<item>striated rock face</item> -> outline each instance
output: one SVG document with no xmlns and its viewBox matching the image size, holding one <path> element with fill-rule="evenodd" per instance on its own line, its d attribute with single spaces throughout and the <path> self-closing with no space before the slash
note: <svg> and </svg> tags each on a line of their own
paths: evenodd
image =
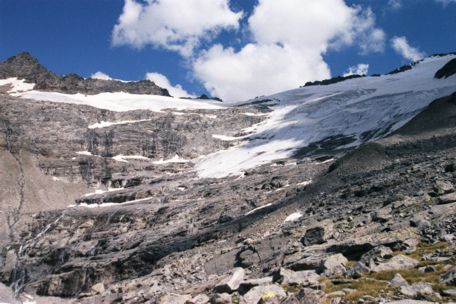
<svg viewBox="0 0 456 304">
<path fill-rule="evenodd" d="M 178 110 L 113 112 L 82 105 L 34 101 L 0 93 L 0 281 L 10 289 L 0 285 L 0 301 L 10 302 L 14 292 L 25 301 L 26 294 L 43 303 L 385 303 L 413 298 L 447 303 L 453 295 L 455 259 L 456 205 L 452 198 L 456 181 L 454 161 L 456 154 L 456 95 L 438 100 L 391 136 L 356 149 L 326 150 L 327 154 L 297 156 L 263 163 L 238 175 L 221 178 L 201 178 L 195 168 L 200 159 L 250 140 L 244 135 L 265 123 L 271 109 L 265 104 L 209 110 Z M 46 73 L 30 59 L 31 77 Z M 21 55 L 17 60 L 28 62 L 27 56 Z"/>
<path fill-rule="evenodd" d="M 73 94 L 79 93 L 88 94 L 96 94 L 106 92 L 123 92 L 135 94 L 144 94 L 170 96 L 167 90 L 159 87 L 152 82 L 148 80 L 129 82 L 116 81 L 116 80 L 85 79 L 76 74 L 71 74 L 59 76 L 49 71 L 27 52 L 23 52 L 6 60 L 0 64 L 0 79 L 14 77 L 27 80 L 28 82 L 36 84 L 34 90 L 59 92 Z"/>
</svg>

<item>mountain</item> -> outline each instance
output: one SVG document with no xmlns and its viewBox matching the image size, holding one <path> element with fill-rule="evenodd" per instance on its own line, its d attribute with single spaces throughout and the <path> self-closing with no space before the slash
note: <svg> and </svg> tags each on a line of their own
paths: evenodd
<svg viewBox="0 0 456 304">
<path fill-rule="evenodd" d="M 60 77 L 49 71 L 29 54 L 20 54 L 0 64 L 0 227 L 0 302 L 71 303 L 249 303 L 386 303 L 404 299 L 419 299 L 434 302 L 451 302 L 455 276 L 456 150 L 456 54 L 433 56 L 387 75 L 333 79 L 230 106 L 206 100 L 187 100 L 170 97 L 148 81 L 145 88 L 137 83 Z"/>
<path fill-rule="evenodd" d="M 76 74 L 71 74 L 59 76 L 51 72 L 37 61 L 32 55 L 26 52 L 23 52 L 8 59 L 0 64 L 0 79 L 14 78 L 23 79 L 28 83 L 34 83 L 35 90 L 66 93 L 71 94 L 79 93 L 92 95 L 104 92 L 122 92 L 153 95 L 170 96 L 167 90 L 159 87 L 149 80 L 145 80 L 132 82 L 125 82 L 113 80 L 108 80 L 94 79 L 90 78 L 86 79 Z"/>
</svg>

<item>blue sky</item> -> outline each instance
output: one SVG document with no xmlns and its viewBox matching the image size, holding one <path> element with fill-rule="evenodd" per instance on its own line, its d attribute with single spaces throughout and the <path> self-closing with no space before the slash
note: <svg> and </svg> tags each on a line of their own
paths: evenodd
<svg viewBox="0 0 456 304">
<path fill-rule="evenodd" d="M 359 64 L 369 64 L 368 74 L 383 73 L 425 55 L 444 52 L 456 51 L 456 0 L 260 0 L 159 0 L 128 0 L 130 9 L 120 0 L 0 0 L 0 60 L 22 51 L 29 51 L 50 69 L 60 74 L 74 72 L 86 77 L 100 71 L 114 78 L 130 80 L 143 79 L 147 73 L 154 73 L 151 79 L 158 81 L 157 75 L 165 75 L 173 85 L 180 84 L 189 93 L 199 94 L 208 92 L 228 100 L 243 99 L 294 87 L 307 81 L 346 73 L 351 66 L 354 72 Z M 185 3 L 193 3 L 193 9 L 185 8 Z M 163 31 L 172 27 L 172 34 Z M 298 11 L 296 18 L 289 16 Z M 164 39 L 156 38 L 163 33 Z M 116 25 L 118 30 L 112 37 Z"/>
</svg>

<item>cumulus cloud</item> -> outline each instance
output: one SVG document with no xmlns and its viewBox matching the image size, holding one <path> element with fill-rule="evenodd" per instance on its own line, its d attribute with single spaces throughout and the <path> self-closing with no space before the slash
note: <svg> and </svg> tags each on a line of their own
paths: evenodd
<svg viewBox="0 0 456 304">
<path fill-rule="evenodd" d="M 194 72 L 213 96 L 220 96 L 228 102 L 245 100 L 260 95 L 269 94 L 304 84 L 305 80 L 314 79 L 322 79 L 330 77 L 330 70 L 318 52 L 307 52 L 301 49 L 286 45 L 282 46 L 275 44 L 248 44 L 241 51 L 236 52 L 231 48 L 227 49 L 220 45 L 214 46 L 194 63 Z"/>
<path fill-rule="evenodd" d="M 359 65 L 349 67 L 347 71 L 345 72 L 343 76 L 362 75 L 367 75 L 369 70 L 369 64 L 357 64 Z"/>
<path fill-rule="evenodd" d="M 254 41 L 248 44 L 238 51 L 218 45 L 212 47 L 193 62 L 193 68 L 196 76 L 214 96 L 220 96 L 225 100 L 232 101 L 248 99 L 256 96 L 269 94 L 299 86 L 310 80 L 321 79 L 330 77 L 330 71 L 322 56 L 330 48 L 336 49 L 357 43 L 361 53 L 380 52 L 384 49 L 385 32 L 375 26 L 375 16 L 370 9 L 364 10 L 359 7 L 348 6 L 343 0 L 323 0 L 313 1 L 291 0 L 260 0 L 248 20 L 248 26 Z"/>
<path fill-rule="evenodd" d="M 153 82 L 160 87 L 167 89 L 171 96 L 178 97 L 194 97 L 193 95 L 188 93 L 187 91 L 183 89 L 181 85 L 178 84 L 173 86 L 165 75 L 158 73 L 147 73 L 145 78 Z"/>
<path fill-rule="evenodd" d="M 191 56 L 194 49 L 202 39 L 208 39 L 223 29 L 236 29 L 239 25 L 239 20 L 242 16 L 242 12 L 235 12 L 230 9 L 228 0 L 151 0 L 141 3 L 134 0 L 125 0 L 123 11 L 112 33 L 112 45 L 128 45 L 139 48 L 149 45 L 179 52 L 183 56 Z"/>
<path fill-rule="evenodd" d="M 406 37 L 393 37 L 391 41 L 392 48 L 399 54 L 404 58 L 413 61 L 417 61 L 421 59 L 425 56 L 425 53 L 421 52 L 420 50 L 409 45 L 408 41 L 407 41 Z"/>
<path fill-rule="evenodd" d="M 96 79 L 107 80 L 112 80 L 112 78 L 108 75 L 100 71 L 97 71 L 97 72 L 91 75 L 90 78 Z"/>
</svg>

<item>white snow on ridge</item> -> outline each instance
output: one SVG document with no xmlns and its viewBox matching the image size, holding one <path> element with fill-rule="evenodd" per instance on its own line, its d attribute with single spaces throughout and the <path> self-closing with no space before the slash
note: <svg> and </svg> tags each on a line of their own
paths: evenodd
<svg viewBox="0 0 456 304">
<path fill-rule="evenodd" d="M 138 160 L 149 161 L 150 159 L 141 155 L 124 155 L 120 154 L 113 157 L 111 158 L 113 159 L 120 162 L 124 162 L 128 163 L 128 160 Z"/>
<path fill-rule="evenodd" d="M 264 99 L 273 100 L 272 112 L 266 120 L 244 131 L 253 133 L 246 137 L 251 140 L 235 147 L 208 155 L 199 159 L 195 167 L 199 176 L 216 178 L 239 175 L 244 171 L 277 159 L 290 157 L 300 148 L 333 136 L 341 135 L 354 139 L 344 147 L 359 145 L 368 140 L 377 139 L 400 128 L 432 102 L 437 99 L 451 94 L 456 91 L 456 75 L 443 79 L 434 79 L 435 73 L 456 55 L 449 55 L 444 57 L 430 57 L 417 64 L 410 70 L 398 74 L 358 78 L 324 86 L 310 86 L 288 91 L 265 97 Z M 371 130 L 371 137 L 364 136 Z"/>
<path fill-rule="evenodd" d="M 76 94 L 66 94 L 54 92 L 48 92 L 29 90 L 24 92 L 15 92 L 11 94 L 14 96 L 31 99 L 39 101 L 47 101 L 74 104 L 81 105 L 85 105 L 117 112 L 136 110 L 148 110 L 156 112 L 160 112 L 166 109 L 186 110 L 207 109 L 221 109 L 225 107 L 202 100 L 186 100 L 172 97 L 153 95 L 149 95 L 131 94 L 122 92 L 108 93 L 102 93 L 94 95 L 85 95 L 80 93 Z"/>
<path fill-rule="evenodd" d="M 87 127 L 90 129 L 104 128 L 116 125 L 120 125 L 136 123 L 142 122 L 151 121 L 151 119 L 144 119 L 142 120 L 130 120 L 115 122 L 101 121 L 101 122 L 90 125 Z"/>
<path fill-rule="evenodd" d="M 75 154 L 89 156 L 93 156 L 93 154 L 91 152 L 87 151 L 79 151 L 74 153 L 77 153 Z"/>
<path fill-rule="evenodd" d="M 218 139 L 222 141 L 231 141 L 240 140 L 246 137 L 237 137 L 222 135 L 213 134 L 212 137 L 216 139 Z"/>
<path fill-rule="evenodd" d="M 153 164 L 160 165 L 172 163 L 186 163 L 191 161 L 189 160 L 183 159 L 181 158 L 176 154 L 173 158 L 165 160 L 161 159 L 157 161 L 154 161 Z"/>
<path fill-rule="evenodd" d="M 6 85 L 10 85 L 11 87 L 12 88 L 8 90 L 8 93 L 19 93 L 27 91 L 33 90 L 35 84 L 31 83 L 26 83 L 24 79 L 19 79 L 15 77 L 14 78 L 0 79 L 0 86 Z"/>
<path fill-rule="evenodd" d="M 284 221 L 284 223 L 289 222 L 293 222 L 301 218 L 304 215 L 300 212 L 296 212 L 292 214 L 291 214 L 288 216 L 287 217 Z"/>
</svg>

